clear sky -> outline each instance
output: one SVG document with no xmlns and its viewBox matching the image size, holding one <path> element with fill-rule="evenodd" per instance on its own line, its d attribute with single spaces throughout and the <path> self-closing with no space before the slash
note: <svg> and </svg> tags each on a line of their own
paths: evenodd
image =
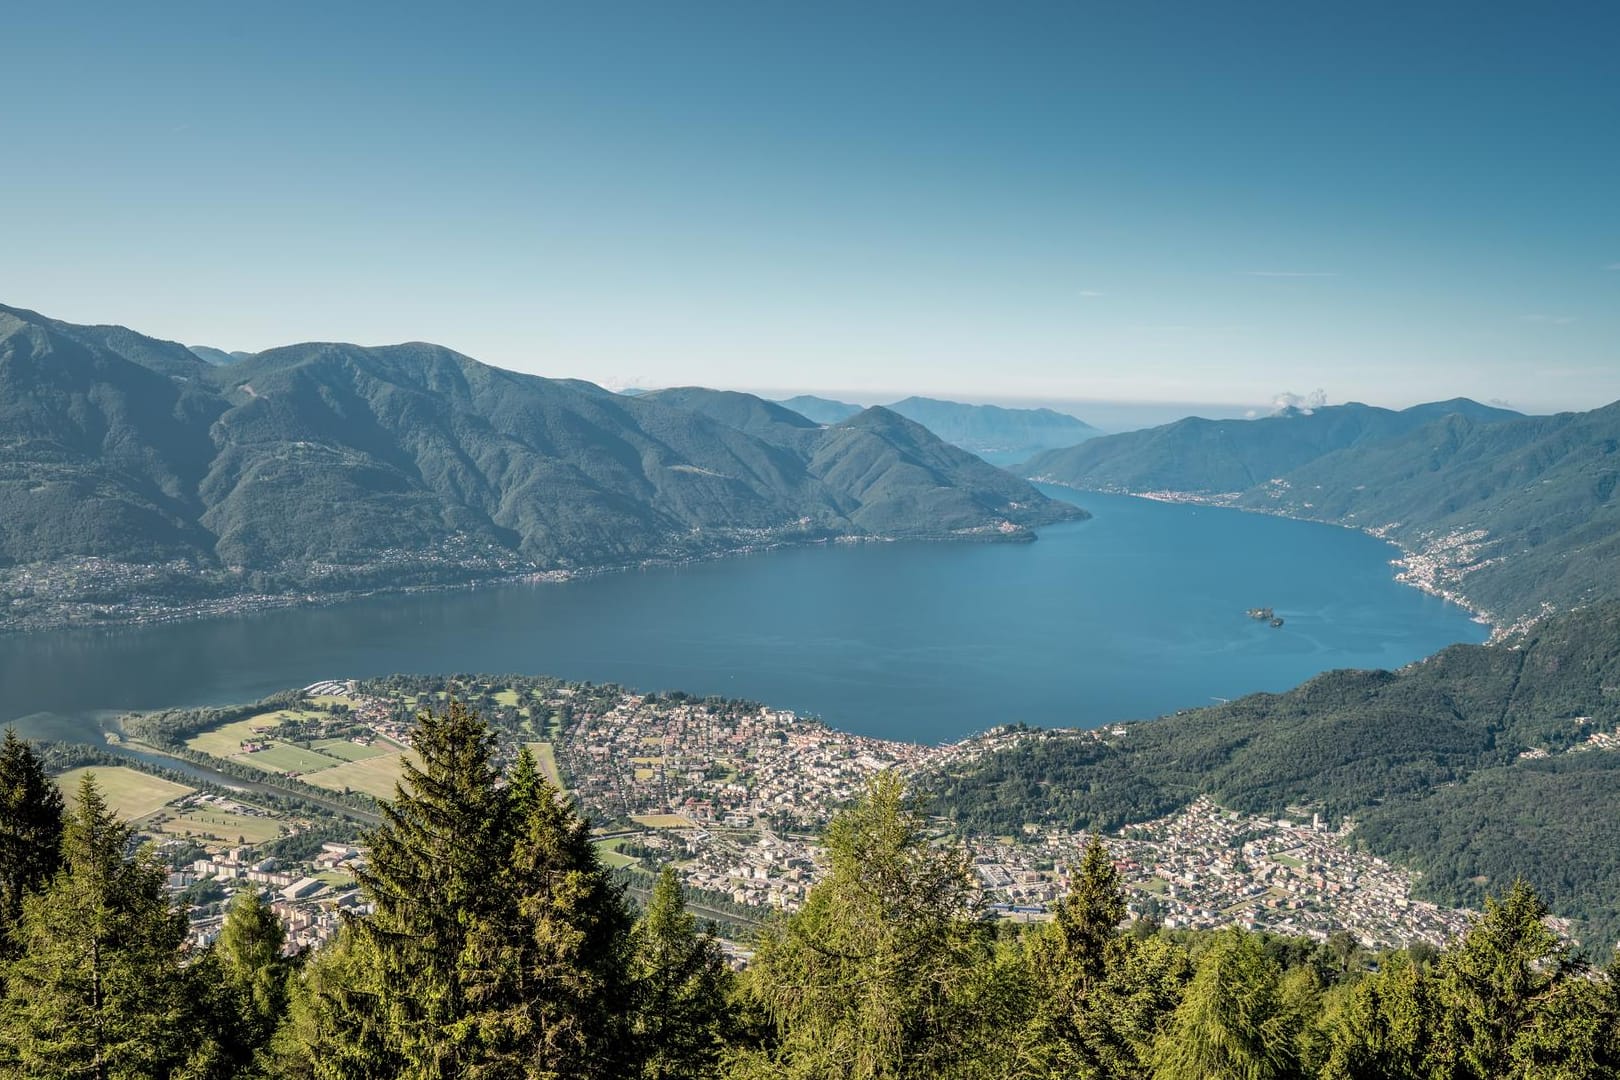
<svg viewBox="0 0 1620 1080">
<path fill-rule="evenodd" d="M 190 343 L 254 350 L 298 340 L 437 341 L 501 366 L 610 383 L 1017 398 L 1264 402 L 1283 390 L 1394 405 L 1462 394 L 1534 410 L 1592 407 L 1620 397 L 1620 5 L 1604 3 L 831 3 L 385 4 L 208 3 L 10 4 L 0 22 L 0 300 L 74 321 L 116 322 Z"/>
</svg>

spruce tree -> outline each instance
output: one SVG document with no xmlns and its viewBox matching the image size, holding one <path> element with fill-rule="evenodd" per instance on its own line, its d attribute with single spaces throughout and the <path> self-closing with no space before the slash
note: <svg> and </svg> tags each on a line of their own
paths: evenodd
<svg viewBox="0 0 1620 1080">
<path fill-rule="evenodd" d="M 0 961 L 15 953 L 10 935 L 21 915 L 24 895 L 45 887 L 59 867 L 64 802 L 55 783 L 47 776 L 38 755 L 8 727 L 0 744 Z"/>
<path fill-rule="evenodd" d="M 1521 878 L 1500 898 L 1487 898 L 1485 911 L 1461 942 L 1448 950 L 1442 961 L 1440 995 L 1445 1017 L 1444 1044 L 1454 1075 L 1465 1080 L 1483 1080 L 1508 1074 L 1514 1041 L 1531 1025 L 1536 1008 L 1570 972 L 1569 950 L 1545 923 L 1548 911 L 1536 892 Z"/>
<path fill-rule="evenodd" d="M 375 911 L 355 924 L 358 983 L 341 988 L 342 1005 L 330 1014 L 330 1023 L 349 1030 L 357 1044 L 380 1039 L 387 1048 L 385 1060 L 352 1075 L 409 1077 L 413 1080 L 444 1080 L 464 1076 L 479 1054 L 466 991 L 469 929 L 499 910 L 505 901 L 497 884 L 508 854 L 507 799 L 497 786 L 493 736 L 481 719 L 454 701 L 446 713 L 423 712 L 412 738 L 416 761 L 408 759 L 393 802 L 382 805 L 383 824 L 368 837 L 370 861 L 356 876 Z"/>
<path fill-rule="evenodd" d="M 218 1024 L 216 1037 L 225 1059 L 236 1067 L 247 1067 L 267 1045 L 286 1011 L 290 963 L 281 955 L 285 942 L 285 927 L 256 888 L 249 888 L 237 892 L 206 964 L 199 963 L 193 967 L 194 983 L 213 983 L 212 1011 Z"/>
<path fill-rule="evenodd" d="M 1182 953 L 1156 938 L 1122 935 L 1118 929 L 1127 912 L 1123 884 L 1105 847 L 1094 836 L 1087 846 L 1068 893 L 1045 928 L 1029 936 L 1027 951 L 1031 992 L 1030 1014 L 1022 1036 L 1022 1057 L 1035 1074 L 1086 1077 L 1141 1076 L 1159 1023 L 1174 1007 L 1189 967 Z"/>
<path fill-rule="evenodd" d="M 631 920 L 619 887 L 607 875 L 589 835 L 589 826 L 539 773 L 525 749 L 519 757 L 508 792 L 512 829 L 509 849 L 491 875 L 490 884 L 506 901 L 473 919 L 466 950 L 469 1022 L 484 1053 L 466 1076 L 558 1080 L 632 1076 L 639 1057 L 631 1030 L 633 1002 L 629 969 Z"/>
<path fill-rule="evenodd" d="M 1404 953 L 1387 955 L 1377 972 L 1362 979 L 1349 990 L 1348 997 L 1327 1020 L 1327 1059 L 1320 1072 L 1325 1080 L 1421 1080 L 1434 1074 L 1436 1025 L 1434 977 Z"/>
<path fill-rule="evenodd" d="M 959 1073 L 989 1038 L 1006 1038 L 1007 1032 L 988 1032 L 978 1025 L 983 1013 L 972 1008 L 979 968 L 991 953 L 972 920 L 970 867 L 961 849 L 930 844 L 922 814 L 893 773 L 881 773 L 872 779 L 863 798 L 833 821 L 826 833 L 826 876 L 812 890 L 803 908 L 764 936 L 744 986 L 772 1021 L 774 1045 L 743 1062 L 747 1074 L 866 1080 L 934 1077 Z"/>
<path fill-rule="evenodd" d="M 682 889 L 673 868 L 665 867 L 633 934 L 637 1038 L 643 1052 L 643 1076 L 649 1080 L 674 1080 L 715 1076 L 719 1059 L 733 1026 L 731 1001 L 734 979 L 712 931 L 699 931 L 695 918 L 686 908 Z"/>
<path fill-rule="evenodd" d="M 46 890 L 25 897 L 17 941 L 22 953 L 9 967 L 5 998 L 0 1003 L 0 1038 L 16 1056 L 8 1071 L 16 1077 L 85 1078 L 89 1080 L 147 1080 L 178 1075 L 196 1042 L 185 997 L 180 951 L 186 932 L 185 914 L 171 910 L 164 890 L 166 871 L 148 849 L 129 856 L 131 833 L 108 807 L 90 775 L 85 776 L 63 836 L 63 866 Z"/>
<path fill-rule="evenodd" d="M 1199 963 L 1185 995 L 1153 1048 L 1154 1080 L 1276 1080 L 1294 1074 L 1295 1058 L 1293 1018 L 1285 1008 L 1280 991 L 1281 969 L 1265 953 L 1253 936 L 1233 928 L 1221 932 Z"/>
</svg>

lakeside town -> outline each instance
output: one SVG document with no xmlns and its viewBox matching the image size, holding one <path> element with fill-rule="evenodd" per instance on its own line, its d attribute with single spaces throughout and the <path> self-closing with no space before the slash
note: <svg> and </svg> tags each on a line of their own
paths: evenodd
<svg viewBox="0 0 1620 1080">
<path fill-rule="evenodd" d="M 819 831 L 878 772 L 895 769 L 906 776 L 956 767 L 1025 736 L 1018 728 L 1002 728 L 947 746 L 927 746 L 857 735 L 759 703 L 635 693 L 617 688 L 538 679 L 504 687 L 496 681 L 455 684 L 456 696 L 488 715 L 501 737 L 503 759 L 527 744 L 549 778 L 567 790 L 593 822 L 604 863 L 637 874 L 672 864 L 688 887 L 759 912 L 796 910 L 819 875 Z M 1277 818 L 1238 814 L 1201 798 L 1178 812 L 1103 837 L 1125 882 L 1132 913 L 1173 929 L 1233 925 L 1321 939 L 1343 931 L 1371 949 L 1444 942 L 1464 930 L 1472 913 L 1415 898 L 1415 875 L 1358 848 L 1352 821 L 1330 827 L 1304 807 Z M 349 839 L 290 844 L 310 823 L 287 818 L 253 838 L 242 834 L 242 820 L 272 818 L 247 795 L 222 796 L 175 786 L 175 796 L 137 826 L 171 852 L 184 853 L 169 882 L 174 893 L 194 901 L 193 940 L 203 944 L 219 929 L 222 893 L 246 883 L 268 890 L 296 948 L 317 945 L 335 933 L 344 912 L 364 910 L 353 872 L 366 864 L 360 829 Z M 330 679 L 304 688 L 298 708 L 280 708 L 195 735 L 192 742 L 293 782 L 387 797 L 404 764 L 415 710 L 448 697 L 450 682 L 417 678 L 408 687 Z M 938 835 L 965 843 L 987 914 L 1020 921 L 1046 918 L 1065 894 L 1089 837 L 1086 833 L 1028 825 L 1020 836 L 958 836 L 941 820 Z M 231 821 L 239 835 L 200 835 L 187 821 Z M 1600 732 L 1589 741 L 1591 749 L 1610 749 L 1614 738 Z M 1099 739 L 1122 737 L 1126 730 L 1116 725 L 1093 733 Z"/>
</svg>

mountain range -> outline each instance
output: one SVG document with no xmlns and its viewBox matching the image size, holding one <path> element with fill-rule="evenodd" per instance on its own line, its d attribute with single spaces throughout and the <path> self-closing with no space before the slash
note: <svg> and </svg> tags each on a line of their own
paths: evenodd
<svg viewBox="0 0 1620 1080">
<path fill-rule="evenodd" d="M 1620 595 L 1620 503 L 1614 496 L 1620 469 L 1620 403 L 1583 413 L 1527 416 L 1461 399 L 1395 412 L 1362 405 L 1337 406 L 1255 420 L 1185 420 L 1162 427 L 1095 439 L 1074 448 L 1036 455 L 1020 471 L 1031 477 L 1083 489 L 1183 493 L 1239 506 L 1360 528 L 1399 543 L 1408 553 L 1406 575 L 1414 582 L 1470 604 L 1500 626 Z"/>
<path fill-rule="evenodd" d="M 997 465 L 1011 465 L 1025 460 L 1037 452 L 1074 445 L 1102 434 L 1100 430 L 1070 415 L 1045 408 L 1031 409 L 969 404 L 914 396 L 884 406 L 891 411 L 923 425 L 943 440 L 970 451 Z M 860 411 L 861 406 L 804 394 L 778 403 L 820 424 L 836 424 Z"/>
<path fill-rule="evenodd" d="M 493 368 L 437 345 L 415 343 L 376 348 L 312 342 L 221 360 L 120 327 L 75 325 L 0 306 L 0 528 L 0 597 L 19 625 L 67 604 L 114 604 L 139 584 L 150 591 L 210 595 L 352 590 L 455 582 L 520 572 L 577 570 L 700 556 L 765 544 L 842 537 L 1029 539 L 1031 526 L 1085 515 L 889 411 L 870 408 L 826 429 L 758 398 L 736 395 L 737 418 L 723 416 L 716 399 L 685 408 L 674 394 L 631 399 L 582 381 L 543 378 Z M 791 439 L 745 417 L 749 409 L 777 419 Z"/>
</svg>

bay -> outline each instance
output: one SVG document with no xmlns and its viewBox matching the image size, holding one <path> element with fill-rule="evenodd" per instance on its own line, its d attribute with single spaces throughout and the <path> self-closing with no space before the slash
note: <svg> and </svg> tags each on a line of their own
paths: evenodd
<svg viewBox="0 0 1620 1080">
<path fill-rule="evenodd" d="M 517 672 L 753 699 L 818 716 L 845 730 L 935 744 L 1004 723 L 1081 727 L 1151 717 L 1260 690 L 1282 690 L 1328 668 L 1402 666 L 1455 642 L 1484 640 L 1488 632 L 1461 608 L 1395 582 L 1391 546 L 1355 531 L 1232 510 L 1046 488 L 1093 511 L 1092 520 L 1048 527 L 1033 544 L 862 543 L 818 546 L 575 581 L 396 596 L 182 623 L 0 637 L 0 719 L 28 736 L 94 740 L 109 717 L 126 710 L 238 702 L 323 679 L 405 672 Z M 1279 629 L 1246 617 L 1246 609 L 1266 606 L 1286 621 Z"/>
</svg>

